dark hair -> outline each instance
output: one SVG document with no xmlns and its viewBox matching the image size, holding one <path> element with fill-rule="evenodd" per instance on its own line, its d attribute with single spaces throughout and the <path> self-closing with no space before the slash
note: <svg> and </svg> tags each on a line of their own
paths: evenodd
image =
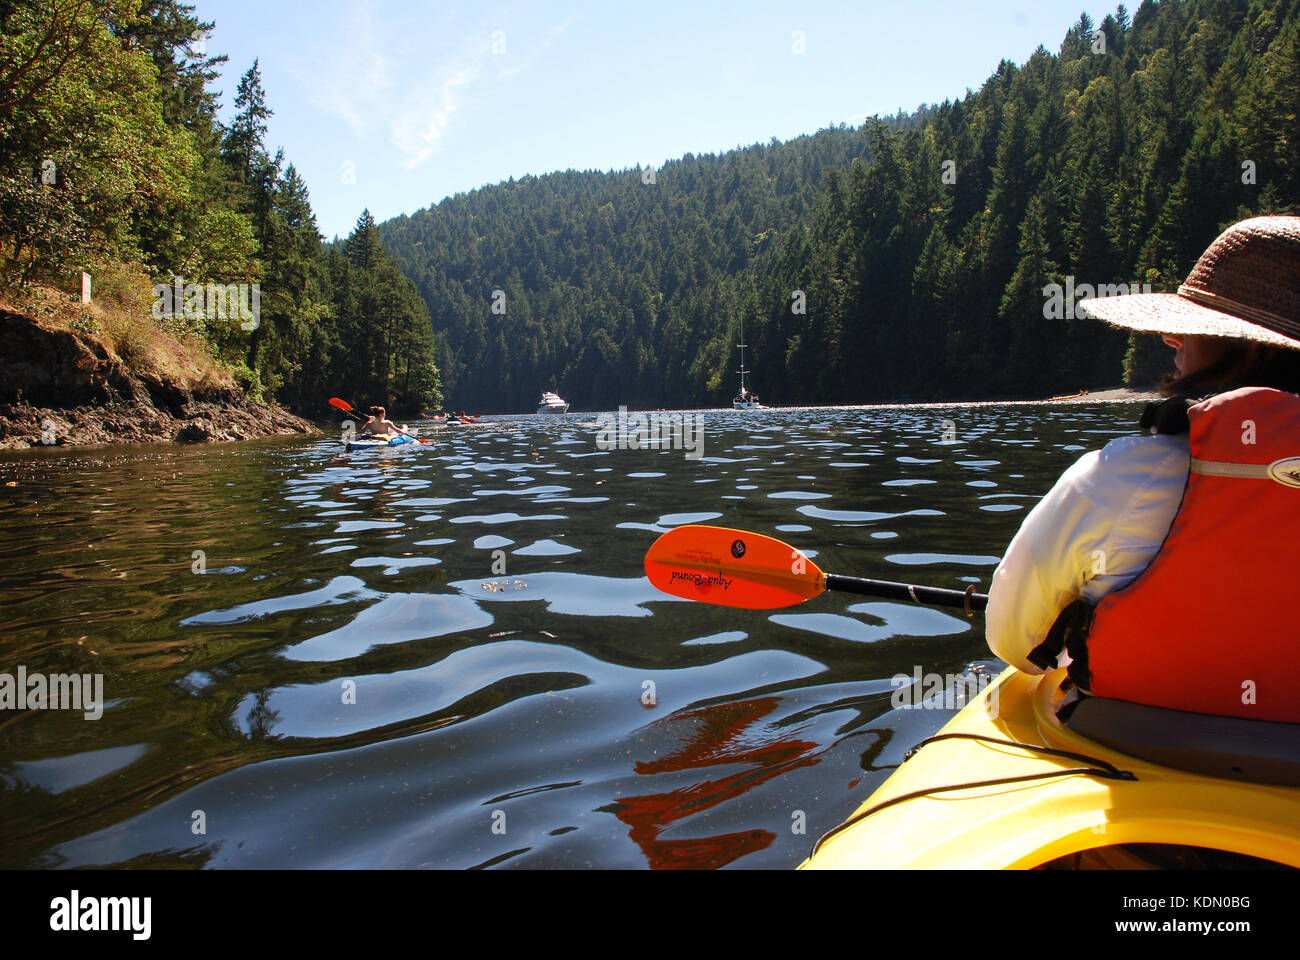
<svg viewBox="0 0 1300 960">
<path fill-rule="evenodd" d="M 382 419 L 386 416 L 386 412 L 384 408 L 379 406 L 371 406 L 370 413 L 375 416 Z"/>
<path fill-rule="evenodd" d="M 1293 393 L 1300 393 L 1300 350 L 1292 349 L 1238 339 L 1226 340 L 1222 354 L 1206 367 L 1183 376 L 1167 375 L 1160 387 L 1160 395 L 1170 397 L 1183 393 L 1194 392 L 1201 388 L 1226 385 L 1270 387 Z"/>
</svg>

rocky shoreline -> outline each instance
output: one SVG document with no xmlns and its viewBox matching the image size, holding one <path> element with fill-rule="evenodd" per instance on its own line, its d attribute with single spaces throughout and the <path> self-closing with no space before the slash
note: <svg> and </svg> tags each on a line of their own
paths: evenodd
<svg viewBox="0 0 1300 960">
<path fill-rule="evenodd" d="M 1075 403 L 1122 402 L 1137 402 L 1142 401 L 1149 402 L 1162 399 L 1160 393 L 1154 388 L 1116 387 L 1118 388 L 1104 389 L 1067 396 L 1062 396 L 1049 398 L 1042 402 Z"/>
<path fill-rule="evenodd" d="M 0 309 L 0 449 L 26 449 L 42 445 L 230 441 L 277 435 L 319 433 L 315 425 L 280 408 L 253 403 L 232 383 L 205 379 L 198 383 L 156 372 L 133 371 L 99 341 L 67 329 L 47 327 L 20 313 Z"/>
</svg>

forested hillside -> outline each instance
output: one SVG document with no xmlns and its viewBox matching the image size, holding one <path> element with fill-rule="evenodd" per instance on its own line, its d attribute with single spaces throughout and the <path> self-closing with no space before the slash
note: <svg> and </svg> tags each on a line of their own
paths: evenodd
<svg viewBox="0 0 1300 960">
<path fill-rule="evenodd" d="M 0 283 L 17 296 L 41 284 L 74 291 L 82 271 L 138 325 L 97 332 L 129 363 L 142 326 L 197 346 L 255 396 L 315 414 L 340 385 L 401 415 L 441 403 L 478 412 L 531 410 L 542 390 L 556 389 L 580 409 L 724 404 L 735 390 L 739 325 L 745 320 L 755 390 L 775 404 L 1041 395 L 1158 376 L 1166 354 L 1065 310 L 1045 309 L 1048 286 L 1140 284 L 1171 291 L 1220 228 L 1246 215 L 1299 210 L 1300 0 L 1167 0 L 1073 24 L 1056 54 L 1040 48 L 1023 66 L 1004 61 L 978 90 L 932 108 L 715 155 L 686 156 L 655 170 L 553 173 L 482 188 L 377 226 L 366 212 L 348 241 L 323 247 L 305 183 L 292 164 L 265 142 L 272 107 L 255 62 L 242 73 L 230 124 L 219 123 L 213 83 L 223 58 L 207 51 L 208 24 L 178 0 L 107 4 L 76 0 L 18 0 L 0 4 Z M 152 284 L 261 284 L 260 318 L 255 326 L 178 307 L 161 319 L 148 317 Z M 95 320 L 76 320 L 89 337 Z"/>
<path fill-rule="evenodd" d="M 185 343 L 234 376 L 253 398 L 279 401 L 318 417 L 327 410 L 323 400 L 345 383 L 358 398 L 386 401 L 398 415 L 441 402 L 429 317 L 415 290 L 391 264 L 366 213 L 342 249 L 324 251 L 304 181 L 279 150 L 272 154 L 265 141 L 270 108 L 256 60 L 241 76 L 230 125 L 219 123 L 213 83 L 225 56 L 210 55 L 207 38 L 214 24 L 198 20 L 192 5 L 166 0 L 106 4 L 75 0 L 19 0 L 0 4 L 0 285 L 18 307 L 37 302 L 33 287 L 78 290 L 81 272 L 90 274 L 96 297 L 115 301 L 124 322 L 110 330 L 97 330 L 91 314 L 72 318 L 82 336 L 99 336 L 130 365 L 148 361 L 134 345 L 166 336 Z M 260 284 L 260 313 L 253 321 L 209 310 L 200 293 L 160 310 L 154 301 L 153 285 Z"/>
<path fill-rule="evenodd" d="M 753 268 L 797 225 L 810 221 L 824 175 L 869 155 L 869 140 L 861 131 L 839 128 L 781 143 L 671 161 L 658 170 L 637 169 L 606 173 L 570 171 L 516 180 L 451 197 L 433 208 L 380 225 L 385 242 L 424 296 L 438 334 L 443 382 L 455 407 L 512 411 L 534 408 L 540 392 L 558 386 L 568 400 L 584 408 L 614 405 L 691 405 L 704 400 L 709 378 L 737 359 L 724 321 L 738 317 L 736 301 L 753 282 Z M 889 122 L 901 125 L 918 121 L 899 116 Z"/>
<path fill-rule="evenodd" d="M 429 305 L 451 404 L 478 410 L 526 410 L 542 389 L 556 389 L 579 407 L 721 405 L 734 392 L 739 322 L 745 318 L 754 388 L 770 403 L 798 403 L 1041 395 L 1133 378 L 1149 383 L 1164 369 L 1167 354 L 1078 316 L 1045 317 L 1046 285 L 1143 283 L 1172 291 L 1221 227 L 1246 215 L 1300 210 L 1298 102 L 1300 87 L 1298 0 L 1166 0 L 1071 26 L 1056 55 L 1041 48 L 1021 67 L 1005 60 L 979 90 L 921 114 L 708 157 L 685 157 L 653 172 L 561 173 L 484 188 L 379 226 L 386 242 Z"/>
</svg>

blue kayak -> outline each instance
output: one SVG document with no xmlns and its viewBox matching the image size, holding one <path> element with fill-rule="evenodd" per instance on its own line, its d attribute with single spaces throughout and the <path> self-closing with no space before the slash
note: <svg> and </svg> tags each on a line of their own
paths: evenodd
<svg viewBox="0 0 1300 960">
<path fill-rule="evenodd" d="M 416 438 L 402 434 L 392 437 L 383 436 L 365 437 L 346 442 L 346 449 L 350 451 L 375 449 L 414 443 Z"/>
</svg>

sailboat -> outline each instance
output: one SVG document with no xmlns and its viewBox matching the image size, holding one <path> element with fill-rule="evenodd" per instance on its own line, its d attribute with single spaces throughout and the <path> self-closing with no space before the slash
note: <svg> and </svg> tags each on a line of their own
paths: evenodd
<svg viewBox="0 0 1300 960">
<path fill-rule="evenodd" d="M 739 392 L 733 400 L 733 409 L 746 410 L 769 409 L 761 403 L 757 395 L 748 390 L 745 377 L 751 371 L 745 370 L 744 357 L 744 351 L 747 345 L 744 341 L 743 317 L 741 323 L 740 366 L 738 372 L 741 378 Z"/>
</svg>

